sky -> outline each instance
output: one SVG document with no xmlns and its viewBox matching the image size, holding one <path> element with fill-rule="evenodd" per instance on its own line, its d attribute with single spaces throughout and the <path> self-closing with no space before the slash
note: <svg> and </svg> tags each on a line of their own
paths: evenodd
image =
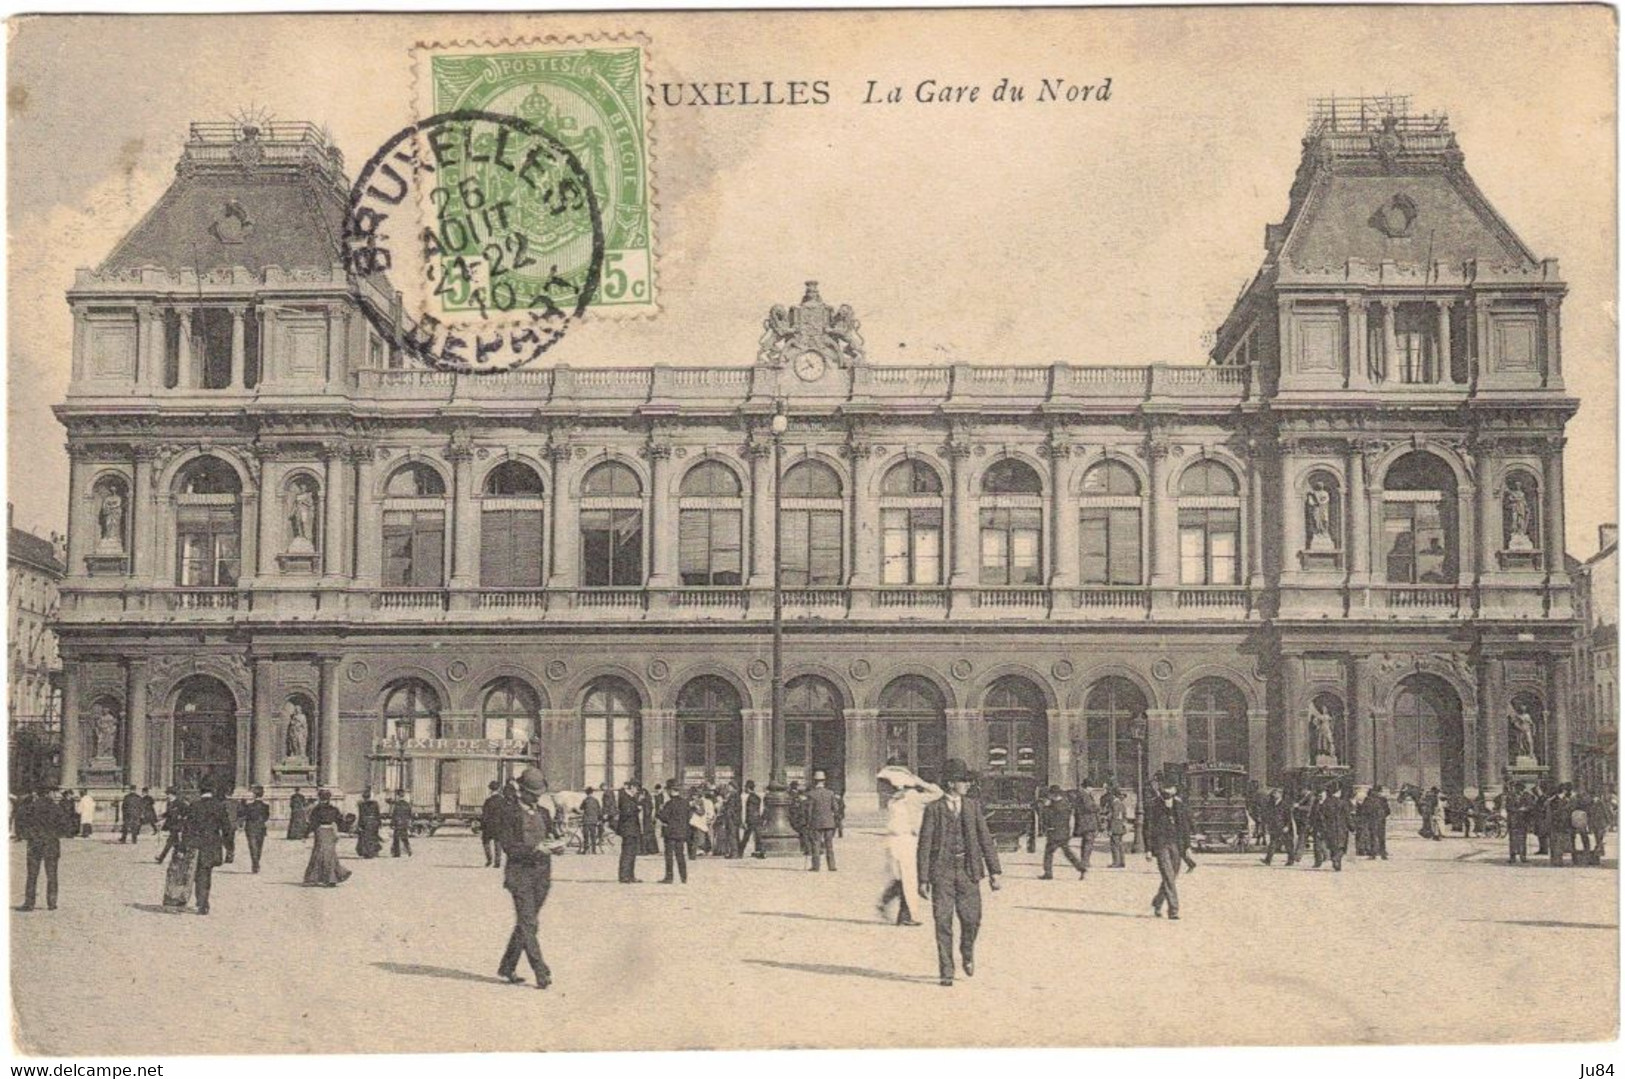
<svg viewBox="0 0 1625 1079">
<path fill-rule="evenodd" d="M 1557 257 L 1571 290 L 1563 308 L 1566 385 L 1582 406 L 1568 430 L 1567 527 L 1571 554 L 1594 552 L 1598 524 L 1616 520 L 1615 20 L 1607 7 L 1447 7 L 1011 11 L 429 16 L 50 17 L 13 20 L 8 58 L 8 492 L 19 524 L 46 532 L 64 527 L 67 462 L 51 407 L 66 396 L 72 326 L 64 297 L 76 267 L 96 266 L 168 186 L 191 120 L 227 119 L 252 108 L 325 125 L 352 169 L 418 115 L 414 44 L 621 32 L 642 36 L 652 82 L 829 80 L 826 106 L 653 107 L 658 314 L 578 325 L 547 359 L 572 365 L 751 364 L 767 308 L 798 301 L 805 279 L 819 279 L 825 301 L 855 307 L 873 363 L 1085 364 L 1202 363 L 1204 344 L 1261 260 L 1264 226 L 1283 217 L 1312 97 L 1408 92 L 1419 110 L 1448 112 L 1476 184 L 1538 257 Z M 1041 77 L 1112 86 L 1110 102 L 1009 105 L 986 100 L 1001 77 L 1035 86 Z M 984 86 L 977 104 L 864 105 L 867 80 L 912 90 L 921 80 Z"/>
</svg>

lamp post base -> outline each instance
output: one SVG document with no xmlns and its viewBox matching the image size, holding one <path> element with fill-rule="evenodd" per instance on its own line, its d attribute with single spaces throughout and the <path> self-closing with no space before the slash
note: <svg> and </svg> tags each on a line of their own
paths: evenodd
<svg viewBox="0 0 1625 1079">
<path fill-rule="evenodd" d="M 791 824 L 789 812 L 792 800 L 787 788 L 779 784 L 771 784 L 768 788 L 764 800 L 764 811 L 758 834 L 759 851 L 765 856 L 772 857 L 798 856 L 802 854 L 801 839 Z"/>
</svg>

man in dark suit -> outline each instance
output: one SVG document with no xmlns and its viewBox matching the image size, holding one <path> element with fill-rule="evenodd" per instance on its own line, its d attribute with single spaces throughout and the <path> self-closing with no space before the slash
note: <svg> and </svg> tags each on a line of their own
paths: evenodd
<svg viewBox="0 0 1625 1079">
<path fill-rule="evenodd" d="M 827 787 L 826 772 L 817 769 L 812 775 L 813 787 L 808 791 L 805 814 L 812 859 L 810 870 L 816 872 L 820 870 L 820 854 L 827 858 L 829 871 L 836 872 L 836 866 L 833 844 L 837 821 L 837 795 Z"/>
<path fill-rule="evenodd" d="M 120 804 L 120 844 L 127 842 L 134 844 L 138 842 L 142 822 L 143 804 L 141 797 L 132 784 L 127 790 Z"/>
<path fill-rule="evenodd" d="M 582 853 L 599 853 L 601 849 L 603 820 L 603 808 L 598 799 L 594 788 L 590 786 L 585 789 L 585 796 L 580 808 L 582 827 Z"/>
<path fill-rule="evenodd" d="M 620 853 L 618 869 L 618 881 L 623 884 L 638 883 L 635 873 L 636 861 L 642 842 L 642 815 L 639 796 L 640 786 L 636 778 L 628 778 L 617 796 L 616 830 L 620 840 Z"/>
<path fill-rule="evenodd" d="M 1259 809 L 1260 816 L 1265 826 L 1267 847 L 1263 864 L 1272 866 L 1275 853 L 1286 854 L 1288 865 L 1292 864 L 1294 858 L 1293 847 L 1293 821 L 1291 808 L 1280 789 L 1272 788 L 1265 797 Z"/>
<path fill-rule="evenodd" d="M 403 790 L 397 789 L 390 805 L 390 819 L 392 835 L 392 857 L 399 858 L 404 850 L 405 856 L 412 857 L 410 836 L 413 819 L 412 807 Z"/>
<path fill-rule="evenodd" d="M 1324 857 L 1331 859 L 1335 871 L 1341 871 L 1343 858 L 1347 850 L 1351 824 L 1349 804 L 1342 796 L 1342 789 L 1334 784 L 1325 794 L 1325 800 L 1319 805 L 1319 828 L 1316 838 L 1317 845 L 1316 858 L 1317 867 L 1322 863 L 1322 846 L 1325 852 Z"/>
<path fill-rule="evenodd" d="M 1162 917 L 1162 906 L 1166 901 L 1169 920 L 1179 920 L 1179 899 L 1177 891 L 1177 878 L 1190 843 L 1191 823 L 1188 808 L 1177 792 L 1177 784 L 1171 779 L 1164 779 L 1160 784 L 1160 793 L 1145 808 L 1146 857 L 1155 859 L 1162 882 L 1152 904 L 1154 915 Z"/>
<path fill-rule="evenodd" d="M 1002 870 L 980 801 L 965 795 L 973 780 L 963 759 L 947 760 L 943 777 L 949 793 L 925 807 L 917 848 L 917 864 L 920 895 L 932 902 L 941 986 L 951 986 L 954 980 L 953 921 L 956 914 L 961 926 L 960 953 L 965 976 L 974 975 L 974 947 L 981 920 L 980 882 L 985 870 L 991 890 L 997 891 Z"/>
<path fill-rule="evenodd" d="M 1287 864 L 1292 865 L 1301 860 L 1304 846 L 1311 836 L 1311 818 L 1315 809 L 1316 795 L 1312 789 L 1305 789 L 1294 802 L 1291 809 L 1292 827 L 1292 843 Z"/>
<path fill-rule="evenodd" d="M 488 785 L 489 794 L 482 806 L 481 823 L 481 836 L 486 866 L 500 868 L 502 864 L 501 828 L 508 804 L 502 795 L 500 782 L 493 780 Z"/>
<path fill-rule="evenodd" d="M 1386 834 L 1387 820 L 1391 811 L 1382 787 L 1378 785 L 1373 787 L 1367 794 L 1360 806 L 1368 848 L 1366 854 L 1367 859 L 1387 859 Z"/>
<path fill-rule="evenodd" d="M 656 814 L 665 839 L 665 875 L 661 883 L 674 883 L 674 865 L 682 883 L 687 884 L 687 860 L 686 853 L 690 829 L 691 806 L 677 782 L 673 780 L 668 787 L 670 793 Z"/>
<path fill-rule="evenodd" d="M 1509 848 L 1509 863 L 1514 864 L 1521 860 L 1527 865 L 1528 859 L 1528 819 L 1532 800 L 1521 782 L 1514 782 L 1511 792 L 1506 798 L 1504 811 L 1506 820 Z"/>
<path fill-rule="evenodd" d="M 256 785 L 252 788 L 250 800 L 242 807 L 242 820 L 253 873 L 259 873 L 264 843 L 267 835 L 270 807 L 264 800 L 264 786 Z"/>
<path fill-rule="evenodd" d="M 512 896 L 515 912 L 515 924 L 499 964 L 498 975 L 512 985 L 524 983 L 516 971 L 521 954 L 527 958 L 535 976 L 538 989 L 548 989 L 552 975 L 542 955 L 538 938 L 539 912 L 547 897 L 551 881 L 551 855 L 562 851 L 562 843 L 554 837 L 551 815 L 539 800 L 547 785 L 541 769 L 530 765 L 521 776 L 515 801 L 503 800 L 503 814 L 495 834 L 508 857 L 503 886 Z"/>
<path fill-rule="evenodd" d="M 182 827 L 180 848 L 197 853 L 194 883 L 198 914 L 205 915 L 209 914 L 213 868 L 222 864 L 233 825 L 229 810 L 223 801 L 215 796 L 213 791 L 205 784 L 198 801 L 188 809 Z"/>
<path fill-rule="evenodd" d="M 755 846 L 753 857 L 766 858 L 760 847 L 760 829 L 762 813 L 762 800 L 756 789 L 753 779 L 745 782 L 745 794 L 743 804 L 744 833 L 741 842 L 741 853 L 754 838 Z"/>
<path fill-rule="evenodd" d="M 1085 873 L 1089 868 L 1099 822 L 1099 808 L 1092 794 L 1081 782 L 1073 795 L 1073 834 L 1081 839 L 1080 862 Z"/>
<path fill-rule="evenodd" d="M 142 808 L 141 822 L 145 826 L 149 826 L 154 835 L 159 834 L 158 817 L 156 811 L 156 804 L 149 788 L 143 787 L 140 793 Z"/>
<path fill-rule="evenodd" d="M 164 817 L 164 829 L 167 834 L 165 844 L 155 861 L 162 863 L 171 851 L 179 846 L 186 816 L 190 808 L 190 804 L 185 797 L 174 788 L 170 787 Z"/>
<path fill-rule="evenodd" d="M 1053 880 L 1053 861 L 1056 851 L 1062 852 L 1078 872 L 1081 880 L 1087 869 L 1070 848 L 1070 842 L 1073 832 L 1074 805 L 1065 795 L 1057 784 L 1047 788 L 1047 794 L 1041 803 L 1040 823 L 1046 840 L 1043 858 L 1043 871 L 1039 879 Z"/>
<path fill-rule="evenodd" d="M 56 910 L 58 903 L 58 870 L 62 838 L 78 823 L 67 818 L 51 788 L 43 786 L 18 804 L 15 815 L 15 826 L 18 837 L 26 841 L 27 870 L 24 901 L 18 910 L 26 912 L 35 910 L 38 879 L 42 866 L 46 877 L 46 897 L 48 910 Z"/>
</svg>

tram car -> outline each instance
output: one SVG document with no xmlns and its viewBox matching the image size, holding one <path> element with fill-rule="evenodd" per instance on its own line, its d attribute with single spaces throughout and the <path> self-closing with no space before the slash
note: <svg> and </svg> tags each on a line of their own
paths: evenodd
<svg viewBox="0 0 1625 1079">
<path fill-rule="evenodd" d="M 439 738 L 377 738 L 368 757 L 368 780 L 382 804 L 397 790 L 405 790 L 413 809 L 413 835 L 432 835 L 443 827 L 465 827 L 478 834 L 484 801 L 490 795 L 489 783 L 516 780 L 526 767 L 540 764 L 540 743 L 533 739 Z"/>
<path fill-rule="evenodd" d="M 982 775 L 977 786 L 986 811 L 989 828 L 997 847 L 1002 850 L 1016 850 L 1023 840 L 1034 835 L 1035 819 L 1034 806 L 1039 787 L 1039 780 L 1033 775 L 1016 774 Z"/>
<path fill-rule="evenodd" d="M 1172 769 L 1185 798 L 1191 817 L 1191 847 L 1200 852 L 1246 852 L 1252 849 L 1252 824 L 1248 811 L 1249 778 L 1246 769 L 1238 765 L 1215 764 L 1189 764 Z"/>
</svg>

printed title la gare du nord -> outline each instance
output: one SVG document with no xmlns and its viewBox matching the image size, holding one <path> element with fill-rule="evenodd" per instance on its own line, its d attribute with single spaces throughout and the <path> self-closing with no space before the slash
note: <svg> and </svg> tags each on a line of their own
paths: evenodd
<svg viewBox="0 0 1625 1079">
<path fill-rule="evenodd" d="M 1110 102 L 1113 79 L 1109 76 L 1089 83 L 1064 77 L 1042 77 L 1024 82 L 1005 77 L 989 83 L 961 82 L 927 77 L 910 83 L 869 79 L 842 96 L 866 105 L 1020 103 L 1069 103 Z M 828 79 L 659 82 L 650 100 L 668 107 L 723 106 L 827 105 L 836 99 Z"/>
</svg>

